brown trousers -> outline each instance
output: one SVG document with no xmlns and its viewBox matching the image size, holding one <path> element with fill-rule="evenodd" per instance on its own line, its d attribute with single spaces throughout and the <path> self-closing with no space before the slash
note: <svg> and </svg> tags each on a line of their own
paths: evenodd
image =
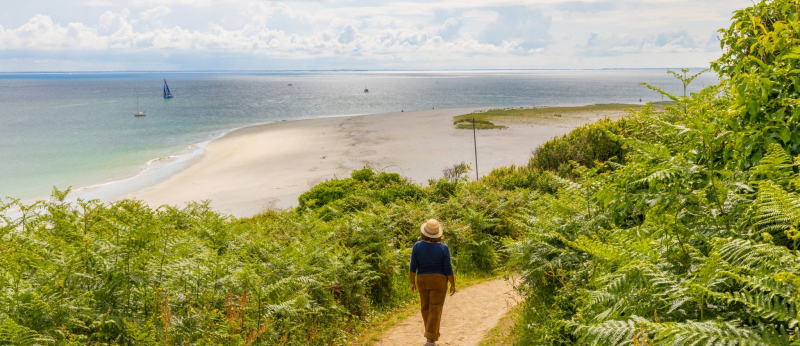
<svg viewBox="0 0 800 346">
<path fill-rule="evenodd" d="M 420 295 L 421 305 L 421 313 L 423 318 L 425 329 L 425 337 L 432 340 L 437 341 L 440 335 L 439 331 L 443 307 L 444 302 L 447 294 L 447 287 L 448 281 L 446 276 L 441 274 L 422 274 L 416 276 L 417 288 Z"/>
</svg>

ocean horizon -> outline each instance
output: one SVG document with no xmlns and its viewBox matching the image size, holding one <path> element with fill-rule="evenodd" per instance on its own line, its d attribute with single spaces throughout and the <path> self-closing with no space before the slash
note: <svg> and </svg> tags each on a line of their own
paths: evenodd
<svg viewBox="0 0 800 346">
<path fill-rule="evenodd" d="M 0 195 L 27 200 L 47 198 L 53 186 L 74 189 L 123 181 L 145 174 L 156 178 L 168 175 L 189 163 L 211 141 L 235 129 L 253 125 L 282 121 L 443 108 L 555 106 L 661 101 L 663 97 L 638 84 L 645 81 L 673 93 L 682 93 L 682 83 L 666 74 L 667 69 L 604 69 L 600 70 L 463 70 L 443 71 L 369 70 L 233 71 L 0 72 L 0 161 L 6 164 L 0 172 Z M 714 74 L 706 73 L 689 86 L 692 92 L 718 82 Z M 174 99 L 162 99 L 163 79 L 169 83 Z M 133 117 L 138 96 L 139 108 L 147 112 L 146 117 Z"/>
<path fill-rule="evenodd" d="M 434 73 L 439 72 L 443 73 L 454 72 L 479 72 L 484 71 L 489 72 L 518 71 L 522 72 L 527 71 L 629 71 L 640 70 L 677 71 L 686 68 L 695 72 L 712 68 L 708 67 L 693 66 L 689 67 L 672 68 L 670 67 L 644 67 L 640 68 L 632 67 L 578 68 L 533 68 L 511 69 L 495 69 L 487 68 L 443 70 L 442 69 L 426 70 L 415 69 L 411 70 L 385 69 L 331 69 L 309 70 L 110 70 L 106 71 L 100 70 L 54 70 L 50 71 L 46 70 L 38 71 L 0 71 L 0 74 L 68 74 L 72 73 L 89 74 L 114 73 L 309 73 L 332 72 L 403 72 Z"/>
<path fill-rule="evenodd" d="M 505 69 L 478 68 L 472 69 L 433 69 L 429 70 L 413 69 L 320 69 L 295 70 L 291 69 L 261 70 L 234 69 L 228 70 L 120 70 L 62 70 L 22 71 L 0 71 L 0 74 L 59 74 L 82 73 L 89 74 L 98 73 L 297 73 L 340 72 L 417 72 L 421 73 L 450 72 L 473 72 L 488 71 L 492 72 L 513 71 L 608 71 L 631 70 L 668 70 L 677 71 L 681 69 L 688 69 L 697 71 L 711 68 L 708 66 L 703 67 L 697 66 L 680 68 L 662 67 L 630 68 L 626 67 L 616 68 L 525 68 L 515 69 L 511 68 Z"/>
</svg>

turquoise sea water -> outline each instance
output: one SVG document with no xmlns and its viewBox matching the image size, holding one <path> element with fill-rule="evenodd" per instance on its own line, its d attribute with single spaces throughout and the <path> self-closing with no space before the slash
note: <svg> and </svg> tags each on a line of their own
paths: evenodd
<svg viewBox="0 0 800 346">
<path fill-rule="evenodd" d="M 142 171 L 151 160 L 197 150 L 189 145 L 210 140 L 231 129 L 254 124 L 306 118 L 366 114 L 439 108 L 569 105 L 604 103 L 638 103 L 640 97 L 644 101 L 661 101 L 661 96 L 638 85 L 645 81 L 674 93 L 683 93 L 681 84 L 661 70 L 573 70 L 565 71 L 369 72 L 292 72 L 168 73 L 163 72 L 107 73 L 0 74 L 0 195 L 26 199 L 48 196 L 53 186 L 76 188 L 130 177 Z M 691 91 L 718 82 L 710 72 L 695 81 Z M 174 99 L 165 100 L 161 97 L 163 78 L 168 80 Z M 147 117 L 134 118 L 137 92 L 141 109 L 147 112 Z"/>
</svg>

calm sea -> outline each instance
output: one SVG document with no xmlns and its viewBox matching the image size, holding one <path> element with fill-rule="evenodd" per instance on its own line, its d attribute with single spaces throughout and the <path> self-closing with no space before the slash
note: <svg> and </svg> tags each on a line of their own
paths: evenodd
<svg viewBox="0 0 800 346">
<path fill-rule="evenodd" d="M 251 72 L 229 73 L 166 73 L 162 72 L 114 73 L 0 74 L 0 195 L 28 199 L 49 196 L 52 186 L 77 188 L 126 178 L 139 174 L 159 158 L 182 154 L 201 152 L 202 144 L 232 129 L 253 124 L 307 118 L 353 115 L 440 108 L 566 105 L 605 103 L 631 103 L 663 100 L 659 95 L 640 86 L 639 82 L 648 82 L 673 93 L 682 93 L 682 85 L 662 70 L 566 71 L 372 72 Z M 713 74 L 708 73 L 694 82 L 692 91 L 717 82 Z M 163 78 L 168 81 L 175 98 L 166 101 L 162 98 Z M 146 117 L 133 117 L 138 95 L 140 109 L 148 112 Z"/>
</svg>

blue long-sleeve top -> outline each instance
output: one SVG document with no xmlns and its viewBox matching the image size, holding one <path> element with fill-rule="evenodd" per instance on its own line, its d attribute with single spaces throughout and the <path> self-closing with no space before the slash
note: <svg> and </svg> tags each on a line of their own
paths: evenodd
<svg viewBox="0 0 800 346">
<path fill-rule="evenodd" d="M 448 246 L 442 243 L 430 243 L 423 241 L 416 242 L 412 249 L 410 265 L 410 271 L 419 274 L 432 274 L 436 273 L 448 276 L 453 275 L 450 252 Z"/>
</svg>

